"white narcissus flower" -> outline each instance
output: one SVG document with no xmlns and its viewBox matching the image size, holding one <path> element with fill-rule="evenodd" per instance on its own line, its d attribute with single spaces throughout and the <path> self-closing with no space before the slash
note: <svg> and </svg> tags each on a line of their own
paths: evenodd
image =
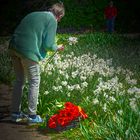
<svg viewBox="0 0 140 140">
<path fill-rule="evenodd" d="M 137 99 L 133 98 L 131 99 L 130 100 L 130 106 L 133 111 L 136 111 L 137 109 L 137 105 L 136 100 Z"/>
<path fill-rule="evenodd" d="M 54 86 L 51 88 L 55 91 L 61 91 L 62 90 L 62 86 L 56 86 L 58 87 Z"/>
<path fill-rule="evenodd" d="M 107 105 L 106 102 L 103 106 L 103 109 L 105 113 L 107 110 Z"/>
<path fill-rule="evenodd" d="M 59 91 L 62 90 L 62 86 L 59 86 L 57 87 Z"/>
<path fill-rule="evenodd" d="M 59 69 L 59 73 L 62 75 L 64 75 L 64 71 L 60 70 Z"/>
<path fill-rule="evenodd" d="M 81 74 L 80 78 L 83 82 L 84 81 L 88 78 L 86 76 L 82 76 Z"/>
<path fill-rule="evenodd" d="M 81 85 L 82 88 L 84 88 L 88 86 L 88 83 L 87 82 L 83 82 Z"/>
<path fill-rule="evenodd" d="M 113 102 L 117 101 L 116 100 L 112 95 L 110 98 L 109 96 L 109 100 Z"/>
<path fill-rule="evenodd" d="M 78 74 L 78 71 L 74 71 L 76 72 L 72 72 L 72 78 L 76 78 Z"/>
<path fill-rule="evenodd" d="M 136 85 L 137 84 L 137 80 L 135 79 L 131 79 L 129 75 L 127 78 L 126 76 L 126 80 L 128 84 L 132 85 Z"/>
<path fill-rule="evenodd" d="M 127 137 L 129 133 L 129 129 L 127 129 L 125 133 L 125 134 Z"/>
<path fill-rule="evenodd" d="M 78 41 L 76 37 L 69 37 L 68 41 L 70 46 L 71 45 L 72 45 L 77 43 Z"/>
<path fill-rule="evenodd" d="M 94 104 L 99 104 L 99 100 L 96 98 L 94 99 L 93 100 L 93 104 L 96 105 Z"/>
<path fill-rule="evenodd" d="M 66 72 L 65 77 L 67 79 L 69 79 L 69 76 Z"/>
<path fill-rule="evenodd" d="M 133 88 L 130 88 L 126 91 L 130 94 L 134 94 L 135 93 L 140 94 L 140 89 L 134 86 Z"/>
<path fill-rule="evenodd" d="M 72 86 L 68 85 L 67 87 L 69 91 L 73 91 L 74 90 L 74 86 Z"/>
<path fill-rule="evenodd" d="M 49 93 L 49 91 L 45 91 L 44 94 L 44 95 L 48 95 Z"/>
<path fill-rule="evenodd" d="M 122 115 L 123 113 L 123 111 L 122 110 L 118 110 L 118 114 Z"/>
<path fill-rule="evenodd" d="M 64 86 L 68 85 L 67 84 L 67 81 L 63 81 L 60 83 Z"/>
<path fill-rule="evenodd" d="M 67 96 L 70 97 L 71 95 L 70 91 L 69 93 L 68 91 Z"/>
<path fill-rule="evenodd" d="M 50 71 L 49 70 L 48 75 L 52 75 L 52 72 Z"/>
<path fill-rule="evenodd" d="M 54 86 L 51 88 L 55 91 L 59 91 L 57 87 L 55 86 Z"/>
<path fill-rule="evenodd" d="M 90 101 L 89 96 L 87 96 L 86 99 L 86 101 Z"/>
<path fill-rule="evenodd" d="M 81 88 L 79 84 L 75 84 L 77 85 L 74 85 L 74 89 L 76 90 L 80 90 Z"/>
<path fill-rule="evenodd" d="M 109 96 L 106 92 L 103 94 L 105 98 L 108 98 Z"/>
</svg>

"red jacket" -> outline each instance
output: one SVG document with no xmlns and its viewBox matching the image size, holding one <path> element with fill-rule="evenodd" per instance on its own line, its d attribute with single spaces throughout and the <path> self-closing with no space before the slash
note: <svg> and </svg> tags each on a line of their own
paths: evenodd
<svg viewBox="0 0 140 140">
<path fill-rule="evenodd" d="M 108 6 L 107 8 L 106 6 L 104 13 L 106 18 L 109 19 L 110 19 L 117 16 L 117 8 L 113 6 L 113 7 Z"/>
</svg>

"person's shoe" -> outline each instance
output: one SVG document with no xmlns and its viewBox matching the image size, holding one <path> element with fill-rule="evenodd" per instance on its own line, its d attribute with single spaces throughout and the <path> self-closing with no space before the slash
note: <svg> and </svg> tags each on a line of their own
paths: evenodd
<svg viewBox="0 0 140 140">
<path fill-rule="evenodd" d="M 29 115 L 28 120 L 28 125 L 36 125 L 44 122 L 42 118 L 38 115 L 35 115 L 32 119 Z"/>
<path fill-rule="evenodd" d="M 28 116 L 25 114 L 21 112 L 19 113 L 12 113 L 11 116 L 11 121 L 15 123 L 26 123 L 28 119 Z"/>
</svg>

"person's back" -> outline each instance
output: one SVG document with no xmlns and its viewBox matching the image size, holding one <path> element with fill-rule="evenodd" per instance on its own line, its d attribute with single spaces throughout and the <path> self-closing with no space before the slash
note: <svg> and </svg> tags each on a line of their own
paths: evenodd
<svg viewBox="0 0 140 140">
<path fill-rule="evenodd" d="M 105 13 L 104 11 L 106 19 L 110 19 L 117 16 L 117 8 L 114 6 L 113 1 L 110 1 L 109 5 L 105 8 Z"/>
<path fill-rule="evenodd" d="M 46 40 L 47 32 L 49 32 L 49 37 L 50 36 L 53 36 L 50 34 L 54 34 L 56 31 L 57 26 L 57 22 L 54 16 L 51 12 L 32 12 L 23 18 L 19 25 L 16 29 L 13 35 L 13 40 L 15 48 L 16 51 L 26 57 L 34 61 L 38 61 L 44 58 L 43 48 L 42 46 L 46 43 L 45 39 Z M 47 40 L 48 43 L 46 45 L 48 46 L 44 46 L 45 48 L 49 47 L 47 48 L 51 47 L 49 43 L 49 42 L 54 42 L 54 38 L 49 39 L 51 40 Z M 53 30 L 55 31 L 50 33 L 51 28 L 55 29 Z M 55 35 L 54 36 L 55 38 Z"/>
</svg>

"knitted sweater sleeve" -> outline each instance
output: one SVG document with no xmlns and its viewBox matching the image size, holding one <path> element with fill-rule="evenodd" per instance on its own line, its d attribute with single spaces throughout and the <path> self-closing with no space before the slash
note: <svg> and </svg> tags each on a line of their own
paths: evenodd
<svg viewBox="0 0 140 140">
<path fill-rule="evenodd" d="M 57 50 L 57 44 L 55 43 L 55 39 L 57 27 L 57 21 L 53 18 L 51 18 L 47 26 L 47 30 L 44 38 L 44 44 L 43 42 L 45 50 L 48 51 L 48 50 L 55 51 Z"/>
</svg>

